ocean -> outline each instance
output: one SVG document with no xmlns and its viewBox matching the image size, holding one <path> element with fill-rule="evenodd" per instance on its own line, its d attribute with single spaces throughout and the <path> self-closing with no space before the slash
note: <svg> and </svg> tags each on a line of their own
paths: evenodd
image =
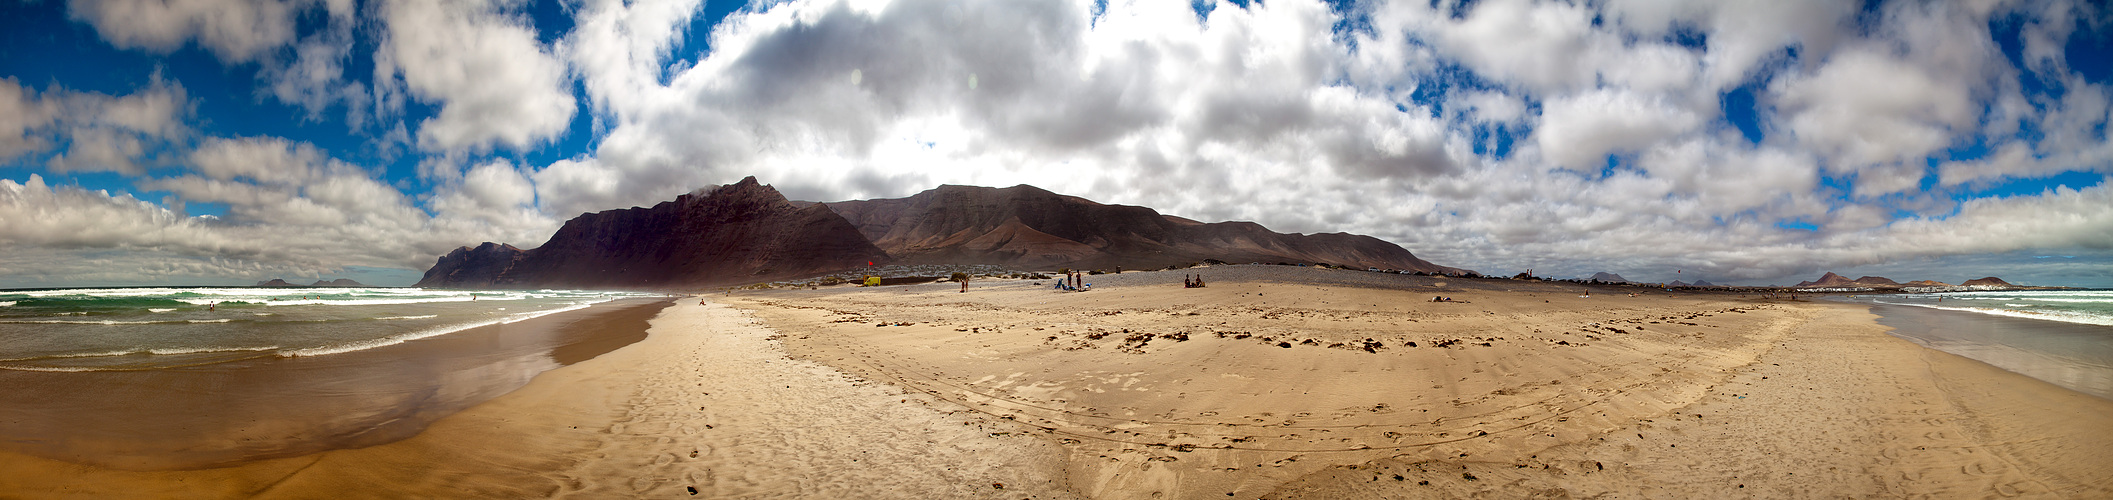
<svg viewBox="0 0 2113 500">
<path fill-rule="evenodd" d="M 1872 312 L 1881 316 L 1880 323 L 1895 328 L 1892 334 L 1934 349 L 1955 354 L 2101 398 L 2113 399 L 2113 290 L 2067 290 L 2059 291 L 1989 291 L 1885 295 L 1856 295 L 1843 300 L 1872 304 Z"/>
<path fill-rule="evenodd" d="M 322 356 L 375 348 L 486 325 L 506 323 L 587 307 L 592 304 L 621 298 L 658 296 L 638 293 L 564 290 L 510 291 L 468 291 L 407 288 L 121 288 L 0 291 L 0 370 L 69 372 L 150 370 L 218 364 L 262 357 Z"/>
</svg>

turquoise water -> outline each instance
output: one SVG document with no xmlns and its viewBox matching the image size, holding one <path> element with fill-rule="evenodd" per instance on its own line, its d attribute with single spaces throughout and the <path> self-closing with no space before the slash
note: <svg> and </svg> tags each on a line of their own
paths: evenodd
<svg viewBox="0 0 2113 500">
<path fill-rule="evenodd" d="M 495 291 L 432 290 L 413 288 L 108 288 L 0 291 L 0 370 L 70 372 L 151 370 L 216 364 L 268 356 L 288 357 L 329 355 L 401 343 L 485 325 L 505 323 L 576 309 L 618 298 L 658 296 L 649 294 L 569 290 Z"/>
</svg>

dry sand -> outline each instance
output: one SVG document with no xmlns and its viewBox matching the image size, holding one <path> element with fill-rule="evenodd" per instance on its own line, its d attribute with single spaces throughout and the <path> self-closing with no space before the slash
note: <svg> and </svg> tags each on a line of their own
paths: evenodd
<svg viewBox="0 0 2113 500">
<path fill-rule="evenodd" d="M 438 421 L 417 437 L 377 446 L 194 471 L 127 472 L 18 456 L 0 456 L 0 491 L 32 497 L 174 496 L 179 497 L 689 497 L 776 498 L 945 498 L 1916 497 L 2113 497 L 2113 403 L 1895 339 L 1860 307 L 1700 294 L 1628 296 L 1608 288 L 1580 298 L 1581 286 L 1501 280 L 1455 280 L 1266 266 L 1203 269 L 1212 286 L 1184 290 L 1180 271 L 1090 277 L 1098 290 L 1071 294 L 1017 281 L 976 282 L 965 295 L 953 284 L 710 295 L 665 309 L 642 342 L 549 372 L 519 390 Z M 1434 294 L 1466 302 L 1428 303 Z"/>
<path fill-rule="evenodd" d="M 788 359 L 765 330 L 739 310 L 687 301 L 663 310 L 644 341 L 540 375 L 524 388 L 439 420 L 416 437 L 387 444 L 201 470 L 129 471 L 0 453 L 0 497 L 63 498 L 161 497 L 170 498 L 524 498 L 528 497 L 887 498 L 1064 498 L 1060 447 L 968 416 L 957 416 L 914 403 L 898 390 L 857 379 L 813 363 Z"/>
<path fill-rule="evenodd" d="M 729 300 L 783 331 L 794 354 L 921 392 L 1038 433 L 1071 451 L 1065 472 L 1074 491 L 1093 498 L 1346 498 L 1640 496 L 1646 497 L 2025 496 L 2087 498 L 2113 495 L 2113 404 L 1888 336 L 1862 308 L 1836 304 L 1747 300 L 1734 295 L 1660 294 L 1632 297 L 1613 287 L 1581 298 L 1582 286 L 1502 280 L 1452 280 L 1311 269 L 1234 266 L 1202 271 L 1214 281 L 1205 289 L 1181 289 L 1179 271 L 1090 277 L 1096 291 L 1068 294 L 1021 282 L 986 282 L 965 295 L 949 284 L 861 290 L 743 294 Z M 1428 303 L 1437 294 L 1465 303 Z"/>
</svg>

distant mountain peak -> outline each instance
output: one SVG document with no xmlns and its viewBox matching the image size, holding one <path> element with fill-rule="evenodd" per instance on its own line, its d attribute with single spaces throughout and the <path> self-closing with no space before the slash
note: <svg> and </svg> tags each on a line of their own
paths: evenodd
<svg viewBox="0 0 2113 500">
<path fill-rule="evenodd" d="M 1993 276 L 1976 279 L 1968 280 L 1960 284 L 1963 286 L 1992 286 L 2011 287 L 2016 286 L 1998 278 Z"/>
<path fill-rule="evenodd" d="M 1820 279 L 1813 281 L 1800 282 L 1796 287 L 1833 287 L 1852 286 L 1857 284 L 1856 281 L 1848 279 L 1833 272 L 1827 272 Z"/>
<path fill-rule="evenodd" d="M 440 258 L 418 286 L 473 288 L 500 288 L 557 286 L 591 288 L 690 288 L 775 280 L 852 268 L 889 258 L 842 218 L 820 204 L 793 204 L 774 188 L 760 183 L 752 176 L 732 184 L 694 191 L 650 208 L 637 207 L 584 214 L 566 222 L 545 244 L 526 252 L 510 246 L 487 243 L 473 250 L 463 248 Z"/>
</svg>

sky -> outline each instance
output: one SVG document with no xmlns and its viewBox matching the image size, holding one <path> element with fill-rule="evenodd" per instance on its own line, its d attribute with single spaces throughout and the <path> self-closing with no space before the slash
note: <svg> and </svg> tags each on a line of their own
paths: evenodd
<svg viewBox="0 0 2113 500">
<path fill-rule="evenodd" d="M 1603 270 L 1639 280 L 1788 285 L 1830 272 L 1952 282 L 1992 275 L 2023 284 L 2113 287 L 2113 139 L 2113 11 L 2093 1 L 1610 0 L 1583 2 L 1520 0 L 1361 2 L 842 0 L 727 2 L 709 0 L 49 0 L 0 2 L 0 288 L 129 285 L 209 285 L 346 277 L 377 285 L 408 285 L 450 249 L 492 240 L 532 248 L 577 214 L 651 204 L 751 175 L 796 199 L 819 201 L 904 197 L 945 183 L 1002 187 L 1019 184 L 1206 221 L 1248 220 L 1282 232 L 1353 232 L 1398 243 L 1428 261 L 1490 273 L 1580 278 Z"/>
</svg>

